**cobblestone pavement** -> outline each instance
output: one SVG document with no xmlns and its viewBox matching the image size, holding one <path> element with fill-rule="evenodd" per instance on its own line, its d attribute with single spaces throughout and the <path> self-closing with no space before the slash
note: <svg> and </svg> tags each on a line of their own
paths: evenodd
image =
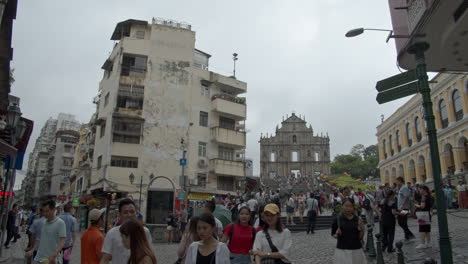
<svg viewBox="0 0 468 264">
<path fill-rule="evenodd" d="M 292 234 L 293 244 L 291 259 L 293 263 L 302 264 L 314 263 L 315 264 L 328 264 L 333 263 L 333 256 L 336 240 L 330 236 L 330 230 L 321 230 L 312 235 L 306 235 L 305 232 Z M 454 263 L 460 264 L 464 264 L 468 263 L 468 239 L 466 239 L 468 232 L 468 211 L 453 211 L 448 214 L 449 227 L 454 255 Z M 432 257 L 438 261 L 439 256 L 438 243 L 437 217 L 434 216 L 432 226 L 432 238 L 433 240 L 431 249 L 419 250 L 415 249 L 419 240 L 417 239 L 404 243 L 403 249 L 406 259 L 406 263 L 422 263 L 425 258 Z M 178 244 L 171 244 L 155 243 L 153 247 L 159 263 L 168 264 L 175 263 Z M 79 235 L 72 255 L 71 264 L 80 263 L 80 252 Z M 396 264 L 396 254 L 392 254 L 384 253 L 385 263 L 389 263 Z M 415 220 L 410 220 L 409 225 L 414 234 L 418 236 L 417 224 Z M 397 225 L 396 232 L 396 241 L 401 240 L 404 236 L 401 228 Z M 9 263 L 19 263 L 22 256 L 15 256 L 15 261 Z M 370 263 L 375 262 L 371 260 Z"/>
</svg>

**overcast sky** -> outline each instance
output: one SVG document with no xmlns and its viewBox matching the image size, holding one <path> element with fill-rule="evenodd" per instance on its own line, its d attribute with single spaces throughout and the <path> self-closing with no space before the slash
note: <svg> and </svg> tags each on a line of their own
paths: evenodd
<svg viewBox="0 0 468 264">
<path fill-rule="evenodd" d="M 227 75 L 232 75 L 232 52 L 238 53 L 237 78 L 248 83 L 247 156 L 254 158 L 255 172 L 259 170 L 259 133 L 273 133 L 283 116 L 293 111 L 305 116 L 316 132 L 330 133 L 332 155 L 347 153 L 354 144 L 376 144 L 376 127 L 380 122 L 380 114 L 388 116 L 407 99 L 383 105 L 376 104 L 375 82 L 398 73 L 394 42 L 385 43 L 386 32 L 368 32 L 356 38 L 345 38 L 344 34 L 351 28 L 364 27 L 391 29 L 391 23 L 387 1 L 365 0 L 295 0 L 291 1 L 273 0 L 178 0 L 166 1 L 144 0 L 88 0 L 74 1 L 52 0 L 20 0 L 13 35 L 15 82 L 12 88 L 12 94 L 21 97 L 21 109 L 25 117 L 35 120 L 35 128 L 27 151 L 31 151 L 42 126 L 49 117 L 56 117 L 59 112 L 75 114 L 80 122 L 88 122 L 95 108 L 91 101 L 97 94 L 102 72 L 100 68 L 112 49 L 113 43 L 110 38 L 116 23 L 130 18 L 150 21 L 153 16 L 188 22 L 196 33 L 196 47 L 212 55 L 210 62 L 210 70 Z"/>
</svg>

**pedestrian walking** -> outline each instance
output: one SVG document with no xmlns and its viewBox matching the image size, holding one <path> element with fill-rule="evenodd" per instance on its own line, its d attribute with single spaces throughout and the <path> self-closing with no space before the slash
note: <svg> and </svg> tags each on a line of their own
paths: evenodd
<svg viewBox="0 0 468 264">
<path fill-rule="evenodd" d="M 216 208 L 216 203 L 215 205 L 214 201 L 208 201 L 205 203 L 204 212 L 205 214 L 209 214 L 213 215 L 214 218 L 217 230 L 215 234 L 216 234 L 216 238 L 220 238 L 222 235 L 223 225 L 221 221 L 217 218 L 214 216 L 214 212 Z"/>
<path fill-rule="evenodd" d="M 265 227 L 265 223 L 264 212 L 265 205 L 263 205 L 259 207 L 259 215 L 255 222 L 253 226 L 255 228 L 256 232 L 256 233 L 260 231 Z"/>
<path fill-rule="evenodd" d="M 468 187 L 463 181 L 459 181 L 456 190 L 457 188 L 458 194 L 458 198 L 459 208 L 465 209 L 468 208 Z"/>
<path fill-rule="evenodd" d="M 258 202 L 253 195 L 252 195 L 248 201 L 247 200 L 247 204 L 251 212 L 250 223 L 252 226 L 254 222 L 255 221 L 257 212 L 258 210 L 258 206 L 259 206 Z"/>
<path fill-rule="evenodd" d="M 175 217 L 171 210 L 170 211 L 169 209 L 168 214 L 165 219 L 166 225 L 166 239 L 168 243 L 172 243 L 173 241 L 174 231 L 175 231 L 177 226 Z"/>
<path fill-rule="evenodd" d="M 28 218 L 26 223 L 27 225 L 27 229 L 26 233 L 28 236 L 28 243 L 27 248 L 31 248 L 34 243 L 35 243 L 34 239 L 31 239 L 31 235 L 30 230 L 29 230 L 35 219 L 40 218 L 40 215 L 39 217 L 35 217 L 39 215 L 39 208 L 35 206 L 32 206 L 31 208 L 31 212 Z"/>
<path fill-rule="evenodd" d="M 333 221 L 331 235 L 337 239 L 337 243 L 334 256 L 334 264 L 365 264 L 367 261 L 363 251 L 361 241 L 363 238 L 365 231 L 364 221 L 356 215 L 354 204 L 354 200 L 347 198 L 343 202 L 343 209 L 342 214 L 338 215 Z"/>
<path fill-rule="evenodd" d="M 101 256 L 101 252 L 102 246 L 104 242 L 104 237 L 100 230 L 104 225 L 104 215 L 105 209 L 92 209 L 88 215 L 88 219 L 90 222 L 91 226 L 82 233 L 81 238 L 81 242 L 80 246 L 81 250 L 81 264 L 99 264 Z"/>
<path fill-rule="evenodd" d="M 130 254 L 128 264 L 157 264 L 156 258 L 151 248 L 150 243 L 147 239 L 143 225 L 139 223 L 136 219 L 129 219 L 122 224 L 119 228 L 121 234 L 124 247 L 130 250 Z"/>
<path fill-rule="evenodd" d="M 180 217 L 179 216 L 180 226 L 180 231 L 182 235 L 185 231 L 186 226 L 188 222 L 188 212 L 187 212 L 185 204 L 181 204 Z"/>
<path fill-rule="evenodd" d="M 186 254 L 189 247 L 194 241 L 198 241 L 200 240 L 197 233 L 197 226 L 199 218 L 198 216 L 195 216 L 191 218 L 189 223 L 189 227 L 186 231 L 182 236 L 181 241 L 179 245 L 177 253 L 178 257 L 177 261 L 174 263 L 179 264 L 185 263 Z"/>
<path fill-rule="evenodd" d="M 37 215 L 35 212 L 36 219 L 32 219 L 34 220 L 29 228 L 30 236 L 30 246 L 29 246 L 25 249 L 26 253 L 26 258 L 28 259 L 28 263 L 30 263 L 31 257 L 33 258 L 36 256 L 38 247 L 39 246 L 39 242 L 41 238 L 41 233 L 43 225 L 47 220 L 43 213 L 42 212 L 42 208 L 37 210 Z"/>
<path fill-rule="evenodd" d="M 18 205 L 14 204 L 11 210 L 8 212 L 6 229 L 7 233 L 7 237 L 4 246 L 6 247 L 4 248 L 9 248 L 10 241 L 13 239 L 13 243 L 16 243 L 17 237 L 17 230 L 16 225 L 18 214 Z"/>
<path fill-rule="evenodd" d="M 55 212 L 56 208 L 55 201 L 50 200 L 43 203 L 42 208 L 42 214 L 45 216 L 46 220 L 43 224 L 41 230 L 40 239 L 38 242 L 38 248 L 36 256 L 34 258 L 34 263 L 45 263 L 53 264 L 58 263 L 61 258 L 61 252 L 66 240 L 66 226 L 63 220 L 56 216 Z"/>
<path fill-rule="evenodd" d="M 307 206 L 307 215 L 308 221 L 306 234 L 312 233 L 313 235 L 315 227 L 316 219 L 316 218 L 319 213 L 319 209 L 318 202 L 313 193 L 310 193 L 310 197 L 306 200 Z"/>
<path fill-rule="evenodd" d="M 443 189 L 445 196 L 446 201 L 446 205 L 447 209 L 451 209 L 452 207 L 452 190 L 449 185 L 444 185 L 444 189 Z"/>
<path fill-rule="evenodd" d="M 432 247 L 430 243 L 431 241 L 431 215 L 430 213 L 432 205 L 432 200 L 428 186 L 420 186 L 420 188 L 422 199 L 420 204 L 416 205 L 417 210 L 416 214 L 418 219 L 419 229 L 421 236 L 420 244 L 415 249 L 424 249 Z"/>
<path fill-rule="evenodd" d="M 286 213 L 287 212 L 286 224 L 295 225 L 295 224 L 293 220 L 295 208 L 295 201 L 293 197 L 294 196 L 290 194 L 287 203 Z"/>
<path fill-rule="evenodd" d="M 297 200 L 298 200 L 298 206 L 299 218 L 302 224 L 303 222 L 304 224 L 304 220 L 303 218 L 306 206 L 306 197 L 302 191 L 301 192 Z"/>
<path fill-rule="evenodd" d="M 79 230 L 76 218 L 72 215 L 73 206 L 72 203 L 67 203 L 64 207 L 64 213 L 59 216 L 65 223 L 66 227 L 66 232 L 67 236 L 66 239 L 65 244 L 62 251 L 63 257 L 63 264 L 68 264 L 69 262 L 69 257 L 71 254 L 72 249 L 75 242 L 76 236 L 76 232 Z"/>
<path fill-rule="evenodd" d="M 374 212 L 378 212 L 375 199 L 370 190 L 366 190 L 366 192 L 363 196 L 362 206 L 366 220 L 367 224 L 374 225 Z"/>
<path fill-rule="evenodd" d="M 197 224 L 197 233 L 201 241 L 196 241 L 191 244 L 188 249 L 185 261 L 185 264 L 230 264 L 230 259 L 229 250 L 225 244 L 218 241 L 215 237 L 217 232 L 217 228 L 215 218 L 212 214 L 208 213 L 203 213 L 200 217 Z"/>
<path fill-rule="evenodd" d="M 394 246 L 394 242 L 396 223 L 396 216 L 399 215 L 397 208 L 396 194 L 392 189 L 387 192 L 386 198 L 382 201 L 381 206 L 380 219 L 382 227 L 383 242 L 382 251 L 387 250 L 388 253 L 392 253 L 395 252 Z"/>
<path fill-rule="evenodd" d="M 251 257 L 249 252 L 252 248 L 255 237 L 255 229 L 250 223 L 251 213 L 249 207 L 243 207 L 239 212 L 239 216 L 236 222 L 228 225 L 223 229 L 223 235 L 220 241 L 225 243 L 229 242 L 228 246 L 230 253 L 231 264 L 251 264 Z"/>
<path fill-rule="evenodd" d="M 397 203 L 399 213 L 400 213 L 397 217 L 399 226 L 402 228 L 405 234 L 405 239 L 408 240 L 415 238 L 414 234 L 411 232 L 408 226 L 408 216 L 410 212 L 410 205 L 411 193 L 407 186 L 404 185 L 404 181 L 403 177 L 398 177 L 396 181 L 397 187 L 399 188 L 398 193 L 398 205 Z"/>
<path fill-rule="evenodd" d="M 100 263 L 103 264 L 111 263 L 114 264 L 128 264 L 129 259 L 130 255 L 130 250 L 123 245 L 121 233 L 119 229 L 121 227 L 117 226 L 109 230 L 106 235 L 103 246 L 101 251 L 102 255 Z M 136 215 L 137 213 L 135 204 L 133 200 L 127 198 L 119 201 L 119 217 L 122 223 L 124 223 L 131 219 L 136 219 Z M 146 227 L 143 227 L 148 242 L 152 244 L 152 239 L 151 235 L 149 231 Z"/>
<path fill-rule="evenodd" d="M 291 263 L 289 260 L 292 243 L 291 235 L 290 231 L 282 226 L 280 219 L 280 210 L 276 204 L 269 204 L 265 206 L 264 211 L 265 226 L 263 230 L 257 233 L 252 250 L 252 253 L 255 257 L 256 264 L 265 263 L 274 263 L 278 264 L 283 263 Z"/>
</svg>

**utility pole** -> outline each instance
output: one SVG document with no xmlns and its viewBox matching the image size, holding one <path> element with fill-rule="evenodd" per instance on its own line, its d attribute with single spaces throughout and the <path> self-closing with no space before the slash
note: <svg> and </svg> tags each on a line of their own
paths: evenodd
<svg viewBox="0 0 468 264">
<path fill-rule="evenodd" d="M 239 59 L 237 58 L 238 54 L 237 53 L 233 53 L 233 65 L 234 63 L 233 75 L 234 79 L 236 76 L 236 61 Z"/>
<path fill-rule="evenodd" d="M 142 180 L 143 178 L 142 174 L 140 178 L 139 194 L 139 209 L 141 213 L 142 208 L 141 207 L 142 199 L 141 195 L 142 197 L 142 192 L 143 180 Z"/>
<path fill-rule="evenodd" d="M 408 53 L 414 54 L 417 63 L 416 72 L 418 79 L 420 92 L 422 96 L 428 135 L 431 159 L 433 174 L 434 186 L 436 194 L 436 200 L 439 235 L 439 242 L 441 263 L 446 264 L 452 264 L 453 262 L 451 243 L 448 230 L 448 224 L 446 212 L 446 207 L 444 195 L 442 188 L 441 170 L 437 136 L 437 131 L 435 125 L 435 118 L 433 112 L 431 97 L 431 91 L 429 86 L 424 54 L 429 48 L 429 44 L 425 42 L 418 42 L 409 47 Z"/>
</svg>

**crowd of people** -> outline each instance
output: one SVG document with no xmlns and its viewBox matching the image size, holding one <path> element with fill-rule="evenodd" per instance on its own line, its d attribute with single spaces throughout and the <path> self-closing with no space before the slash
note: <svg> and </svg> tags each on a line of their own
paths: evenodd
<svg viewBox="0 0 468 264">
<path fill-rule="evenodd" d="M 435 204 L 434 191 L 423 185 L 405 183 L 403 177 L 398 177 L 394 185 L 384 184 L 375 191 L 356 189 L 349 186 L 338 189 L 333 189 L 281 194 L 280 190 L 274 191 L 258 189 L 258 192 L 236 197 L 229 195 L 200 204 L 202 212 L 195 214 L 192 207 L 181 203 L 180 210 L 175 213 L 169 212 L 166 218 L 166 238 L 168 242 L 174 241 L 176 234 L 180 237 L 176 260 L 177 264 L 211 264 L 222 263 L 245 264 L 290 263 L 290 251 L 292 244 L 291 234 L 287 227 L 296 224 L 294 220 L 307 223 L 306 234 L 314 234 L 316 217 L 328 210 L 333 217 L 331 235 L 337 240 L 333 263 L 366 263 L 363 247 L 366 227 L 373 228 L 377 219 L 383 239 L 383 251 L 390 253 L 394 252 L 394 241 L 397 223 L 401 228 L 407 241 L 415 238 L 414 231 L 409 228 L 407 220 L 411 217 L 417 219 L 420 241 L 417 250 L 423 250 L 431 247 L 431 221 Z M 93 209 L 89 212 L 88 219 L 90 226 L 81 234 L 81 263 L 153 264 L 157 262 L 152 246 L 152 237 L 132 199 L 121 199 L 118 205 L 118 219 L 113 227 L 104 235 L 101 230 L 104 226 L 105 209 Z M 54 201 L 47 201 L 39 208 L 33 208 L 28 218 L 25 212 L 14 205 L 7 218 L 7 236 L 4 246 L 7 248 L 19 238 L 19 229 L 25 225 L 29 241 L 25 254 L 28 263 L 69 263 L 71 254 L 77 238 L 78 226 L 77 221 L 73 215 L 72 203 L 64 204 L 63 213 L 58 212 Z M 468 188 L 461 180 L 455 188 L 444 186 L 447 207 L 468 208 Z M 222 222 L 215 216 L 216 204 L 223 204 L 231 212 L 232 222 L 223 226 Z M 281 223 L 281 211 L 286 212 L 286 224 Z"/>
</svg>

